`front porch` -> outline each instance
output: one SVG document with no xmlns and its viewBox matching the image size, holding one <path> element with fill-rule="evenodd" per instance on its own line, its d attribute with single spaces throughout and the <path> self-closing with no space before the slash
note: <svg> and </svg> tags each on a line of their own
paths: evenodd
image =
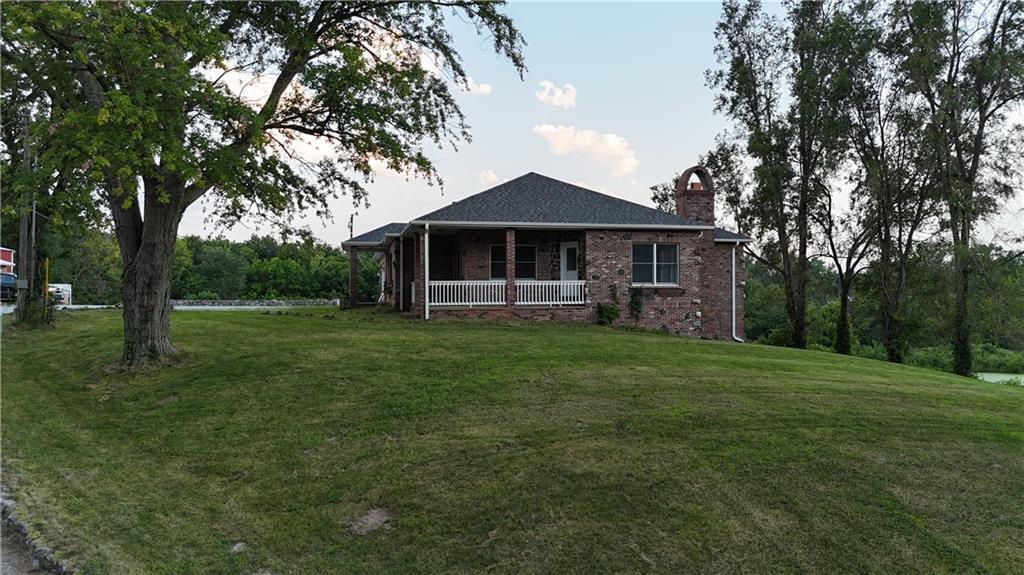
<svg viewBox="0 0 1024 575">
<path fill-rule="evenodd" d="M 504 306 L 508 304 L 506 296 L 509 291 L 509 280 L 432 280 L 428 282 L 429 292 L 429 304 L 431 308 L 464 306 L 471 307 Z M 543 306 L 584 305 L 586 301 L 586 280 L 542 280 L 514 279 L 514 305 L 536 305 Z"/>
<path fill-rule="evenodd" d="M 472 228 L 426 224 L 407 236 L 399 247 L 406 250 L 405 261 L 412 269 L 401 269 L 402 285 L 408 285 L 409 298 L 399 297 L 405 308 L 427 319 L 433 311 L 470 309 L 484 311 L 501 308 L 554 307 L 585 306 L 587 302 L 587 284 L 584 278 L 583 230 L 494 228 Z"/>
</svg>

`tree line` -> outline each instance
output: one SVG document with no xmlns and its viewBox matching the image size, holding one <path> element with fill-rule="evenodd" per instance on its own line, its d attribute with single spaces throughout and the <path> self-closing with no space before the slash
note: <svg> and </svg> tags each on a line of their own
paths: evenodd
<svg viewBox="0 0 1024 575">
<path fill-rule="evenodd" d="M 975 371 L 987 372 L 1024 373 L 1024 258 L 996 246 L 978 246 L 975 256 L 975 278 L 969 309 L 973 322 L 972 353 Z M 955 278 L 949 243 L 923 241 L 914 252 L 908 267 L 908 289 L 905 297 L 904 334 L 907 344 L 902 361 L 923 367 L 953 371 L 953 358 L 949 340 L 953 319 L 949 312 L 955 304 Z M 756 259 L 747 265 L 746 296 L 746 336 L 749 341 L 786 346 L 792 342 L 784 304 L 784 281 L 779 273 Z M 879 270 L 869 267 L 855 277 L 847 302 L 849 323 L 850 354 L 877 359 L 887 359 L 881 303 Z M 838 296 L 836 271 L 824 259 L 816 258 L 809 262 L 807 300 L 807 348 L 834 352 L 838 346 L 837 333 L 841 304 Z"/>
<path fill-rule="evenodd" d="M 935 303 L 951 321 L 941 324 L 951 348 L 953 371 L 966 375 L 973 371 L 971 343 L 978 330 L 977 276 L 990 247 L 976 244 L 976 227 L 1021 187 L 1023 132 L 1010 113 L 1024 103 L 1024 3 L 1011 1 L 903 2 L 785 2 L 781 16 L 768 13 L 759 2 L 726 1 L 716 29 L 718 67 L 707 72 L 707 84 L 715 92 L 716 110 L 732 122 L 703 160 L 716 176 L 718 188 L 739 229 L 759 240 L 747 253 L 777 280 L 786 320 L 785 341 L 793 347 L 808 347 L 812 280 L 819 266 L 829 267 L 837 310 L 831 347 L 841 353 L 852 353 L 855 343 L 850 318 L 853 289 L 874 295 L 879 340 L 889 361 L 904 362 L 910 342 L 923 334 L 914 330 L 916 297 L 928 288 L 917 267 L 926 253 L 943 255 L 943 285 L 952 296 Z M 655 201 L 666 204 L 672 184 L 653 187 Z"/>
<path fill-rule="evenodd" d="M 181 237 L 177 239 L 171 270 L 170 298 L 180 300 L 347 299 L 349 290 L 349 254 L 334 246 L 309 238 L 285 240 L 266 235 L 254 235 L 242 242 L 221 238 Z M 94 225 L 47 225 L 43 222 L 37 229 L 39 257 L 49 259 L 50 283 L 72 283 L 73 302 L 77 304 L 118 304 L 122 302 L 121 265 L 116 236 Z M 360 301 L 376 301 L 379 295 L 378 263 L 368 254 L 360 256 L 358 285 Z M 2 237 L 5 246 L 14 240 L 15 226 L 4 225 Z M 1 223 L 6 224 L 15 219 L 8 209 Z"/>
</svg>

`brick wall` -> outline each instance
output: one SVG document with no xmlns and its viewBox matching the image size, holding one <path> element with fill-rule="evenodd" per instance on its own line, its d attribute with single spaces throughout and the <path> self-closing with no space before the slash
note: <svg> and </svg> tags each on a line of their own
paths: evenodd
<svg viewBox="0 0 1024 575">
<path fill-rule="evenodd" d="M 730 244 L 714 244 L 712 232 L 671 232 L 596 230 L 586 232 L 586 263 L 588 286 L 588 305 L 595 307 L 598 303 L 613 304 L 613 290 L 617 293 L 620 316 L 615 325 L 635 326 L 678 334 L 723 339 L 731 338 Z M 677 245 L 679 282 L 678 287 L 632 287 L 632 247 L 634 243 L 668 243 Z M 642 303 L 640 312 L 635 316 L 631 313 L 630 304 L 633 289 L 638 290 Z M 744 274 L 737 269 L 737 283 L 743 282 Z M 742 301 L 738 293 L 737 307 L 741 309 Z"/>
<path fill-rule="evenodd" d="M 431 318 L 438 318 L 483 319 L 513 321 L 518 320 L 588 323 L 594 323 L 593 307 L 589 306 L 563 307 L 531 307 L 527 306 L 507 307 L 496 306 L 492 308 L 466 308 L 462 309 L 450 308 L 431 310 Z"/>
<path fill-rule="evenodd" d="M 715 195 L 712 190 L 702 189 L 684 189 L 677 187 L 674 194 L 677 214 L 688 219 L 711 225 L 715 224 Z"/>
<path fill-rule="evenodd" d="M 615 325 L 634 326 L 676 334 L 721 339 L 731 339 L 731 244 L 714 244 L 712 231 L 695 232 L 595 230 L 570 234 L 515 230 L 515 243 L 536 245 L 538 249 L 538 279 L 558 278 L 558 246 L 561 241 L 580 240 L 580 279 L 588 280 L 586 306 L 544 307 L 507 306 L 503 307 L 431 309 L 431 318 L 487 318 L 511 320 L 523 319 L 572 322 L 594 322 L 597 303 L 613 304 L 612 287 L 617 294 L 620 316 Z M 632 248 L 634 243 L 670 243 L 678 245 L 679 287 L 639 287 L 643 308 L 635 318 L 631 313 L 630 304 L 632 285 Z M 489 279 L 490 245 L 506 242 L 512 230 L 478 230 L 454 236 L 452 244 L 462 250 L 462 279 Z M 423 316 L 422 233 L 417 233 L 415 239 L 417 295 L 412 310 L 417 317 Z M 742 259 L 737 253 L 737 334 L 743 338 L 743 284 L 746 275 Z M 431 240 L 431 268 L 434 268 L 434 236 Z"/>
</svg>

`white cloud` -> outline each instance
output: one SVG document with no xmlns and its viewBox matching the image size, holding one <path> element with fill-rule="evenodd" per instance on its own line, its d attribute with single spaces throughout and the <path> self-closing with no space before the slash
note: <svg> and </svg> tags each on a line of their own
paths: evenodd
<svg viewBox="0 0 1024 575">
<path fill-rule="evenodd" d="M 600 133 L 587 129 L 578 129 L 573 126 L 543 124 L 534 127 L 533 131 L 546 140 L 552 153 L 561 156 L 575 153 L 582 154 L 593 161 L 604 163 L 609 167 L 611 175 L 621 176 L 634 172 L 638 166 L 635 151 L 631 149 L 627 140 L 620 136 L 610 133 Z"/>
<path fill-rule="evenodd" d="M 488 185 L 493 184 L 498 181 L 498 177 L 493 170 L 488 169 L 484 171 L 479 172 L 477 176 L 481 184 Z"/>
<path fill-rule="evenodd" d="M 492 85 L 485 83 L 476 83 L 472 77 L 466 77 L 466 85 L 463 87 L 465 91 L 472 95 L 489 95 L 492 91 Z"/>
<path fill-rule="evenodd" d="M 540 102 L 548 105 L 565 109 L 573 108 L 576 104 L 576 97 L 577 91 L 574 85 L 570 83 L 566 83 L 563 87 L 558 87 L 552 81 L 544 80 L 540 82 L 542 89 L 534 93 L 536 97 Z"/>
</svg>

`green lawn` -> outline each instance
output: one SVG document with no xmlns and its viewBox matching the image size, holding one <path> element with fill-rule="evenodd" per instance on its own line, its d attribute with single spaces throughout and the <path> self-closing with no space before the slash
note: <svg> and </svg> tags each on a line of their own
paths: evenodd
<svg viewBox="0 0 1024 575">
<path fill-rule="evenodd" d="M 105 369 L 120 351 L 120 317 L 108 311 L 61 315 L 55 330 L 3 333 L 2 449 L 4 480 L 38 537 L 85 573 L 494 573 L 1024 572 L 1024 388 L 974 381 L 937 372 L 824 353 L 704 341 L 591 326 L 414 322 L 387 313 L 320 311 L 278 315 L 254 312 L 174 312 L 174 340 L 187 353 L 180 364 L 148 376 L 126 376 Z M 389 526 L 361 537 L 350 530 L 353 521 L 375 507 L 391 511 Z"/>
</svg>

